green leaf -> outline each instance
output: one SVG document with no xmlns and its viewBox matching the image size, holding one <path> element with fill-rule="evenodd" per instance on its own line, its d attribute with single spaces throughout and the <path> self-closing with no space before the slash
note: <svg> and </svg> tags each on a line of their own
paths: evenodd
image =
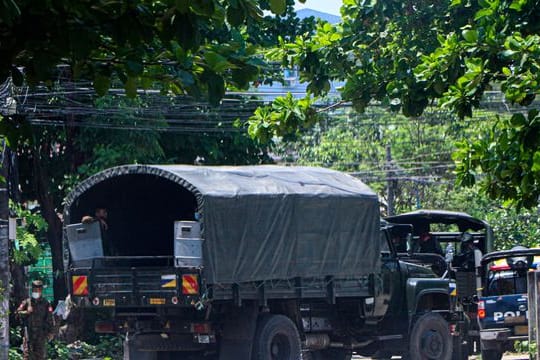
<svg viewBox="0 0 540 360">
<path fill-rule="evenodd" d="M 191 0 L 191 8 L 193 12 L 199 15 L 205 16 L 209 17 L 212 16 L 215 10 L 215 5 L 213 0 Z"/>
<path fill-rule="evenodd" d="M 506 58 L 510 58 L 516 54 L 517 53 L 519 52 L 512 50 L 505 50 L 501 52 L 501 56 L 502 56 Z"/>
<path fill-rule="evenodd" d="M 141 61 L 137 60 L 127 60 L 126 63 L 126 70 L 128 74 L 136 76 L 137 75 L 141 75 L 144 69 L 144 67 Z"/>
<path fill-rule="evenodd" d="M 286 10 L 286 0 L 270 0 L 270 8 L 272 12 L 279 15 L 283 14 Z"/>
<path fill-rule="evenodd" d="M 232 68 L 233 67 L 231 63 L 229 63 L 225 57 L 217 53 L 212 51 L 207 51 L 204 55 L 206 61 L 209 67 L 216 73 L 221 73 L 228 69 Z"/>
<path fill-rule="evenodd" d="M 192 74 L 192 73 L 189 72 L 184 70 L 179 70 L 177 74 L 177 75 L 181 82 L 183 86 L 189 87 L 195 84 L 195 80 Z"/>
<path fill-rule="evenodd" d="M 242 25 L 245 20 L 245 14 L 243 10 L 237 7 L 229 6 L 228 5 L 227 12 L 227 20 L 232 26 L 237 27 L 241 25 Z"/>
<path fill-rule="evenodd" d="M 491 16 L 493 14 L 493 10 L 489 9 L 480 9 L 475 15 L 475 16 L 474 20 L 478 20 L 482 18 Z"/>
<path fill-rule="evenodd" d="M 189 8 L 189 0 L 176 0 L 176 7 L 177 11 L 184 14 L 188 12 Z"/>
<path fill-rule="evenodd" d="M 470 43 L 474 43 L 477 42 L 478 38 L 478 33 L 476 30 L 470 29 L 466 29 L 462 31 L 462 35 L 465 40 Z"/>
<path fill-rule="evenodd" d="M 534 153 L 533 158 L 533 165 L 531 169 L 534 172 L 539 172 L 540 170 L 540 151 L 538 151 Z"/>
<path fill-rule="evenodd" d="M 137 96 L 137 85 L 136 78 L 130 77 L 129 76 L 125 84 L 124 85 L 125 90 L 128 97 L 133 98 Z"/>
<path fill-rule="evenodd" d="M 510 6 L 508 7 L 511 9 L 518 11 L 518 12 L 522 10 L 523 6 L 525 5 L 527 1 L 525 0 L 514 0 Z"/>
<path fill-rule="evenodd" d="M 14 23 L 15 19 L 21 15 L 21 11 L 20 9 L 14 0 L 2 0 L 4 1 L 0 1 L 0 16 L 1 20 L 2 20 L 9 25 L 11 25 Z"/>
<path fill-rule="evenodd" d="M 512 125 L 512 126 L 516 127 L 525 125 L 527 122 L 527 121 L 524 115 L 520 113 L 516 113 L 518 114 L 515 114 L 511 117 L 510 122 Z"/>
<path fill-rule="evenodd" d="M 208 98 L 211 105 L 215 106 L 219 105 L 221 101 L 225 94 L 225 83 L 224 78 L 216 74 L 209 74 L 208 79 Z"/>
<path fill-rule="evenodd" d="M 106 95 L 110 87 L 111 83 L 110 77 L 101 74 L 97 74 L 94 79 L 94 88 L 96 92 L 99 96 L 103 96 Z"/>
<path fill-rule="evenodd" d="M 173 31 L 175 36 L 182 48 L 187 49 L 194 49 L 198 48 L 200 41 L 200 34 L 198 26 L 197 27 L 195 16 L 189 16 L 193 14 L 177 14 L 174 18 L 172 25 L 173 27 L 172 31 Z M 166 27 L 165 32 L 169 31 Z"/>
<path fill-rule="evenodd" d="M 478 0 L 479 5 L 484 8 L 490 8 L 490 4 L 489 1 L 485 0 Z"/>
<path fill-rule="evenodd" d="M 258 68 L 254 66 L 247 65 L 240 68 L 232 70 L 232 79 L 236 85 L 240 88 L 247 88 L 249 85 L 249 81 L 255 80 L 259 72 Z"/>
</svg>

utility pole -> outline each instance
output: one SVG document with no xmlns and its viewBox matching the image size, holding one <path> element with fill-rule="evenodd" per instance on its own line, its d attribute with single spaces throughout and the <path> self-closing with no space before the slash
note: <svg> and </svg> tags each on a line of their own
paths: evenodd
<svg viewBox="0 0 540 360">
<path fill-rule="evenodd" d="M 4 136 L 0 140 L 0 359 L 8 359 L 9 349 L 9 311 L 10 289 L 9 239 L 9 219 L 10 215 L 9 206 L 9 170 L 11 161 L 10 150 Z M 16 108 L 17 104 L 12 95 L 12 82 L 9 80 L 0 85 L 0 119 L 4 116 L 10 116 L 16 114 Z"/>
<path fill-rule="evenodd" d="M 9 225 L 9 191 L 8 182 L 9 176 L 8 172 L 10 159 L 9 152 L 5 139 L 0 142 L 1 158 L 1 165 L 0 174 L 3 179 L 0 186 L 0 359 L 8 359 L 9 343 L 9 290 L 10 278 L 9 255 L 9 238 L 8 233 Z"/>
<path fill-rule="evenodd" d="M 386 175 L 387 179 L 387 216 L 393 216 L 395 212 L 394 202 L 395 194 L 395 183 L 393 167 L 392 161 L 391 146 L 389 143 L 386 147 L 386 163 L 387 171 Z"/>
</svg>

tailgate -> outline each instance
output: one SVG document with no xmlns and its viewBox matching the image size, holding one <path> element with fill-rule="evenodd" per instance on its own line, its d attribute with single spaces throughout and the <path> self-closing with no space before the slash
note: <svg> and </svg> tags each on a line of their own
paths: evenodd
<svg viewBox="0 0 540 360">
<path fill-rule="evenodd" d="M 197 271 L 186 272 L 181 269 L 169 268 L 106 268 L 102 269 L 74 269 L 71 274 L 71 296 L 87 297 L 92 306 L 107 307 L 158 306 L 167 305 L 171 306 L 184 305 L 191 305 L 199 300 L 200 282 L 200 277 Z"/>
<path fill-rule="evenodd" d="M 512 331 L 513 335 L 526 335 L 528 331 L 527 325 L 528 311 L 527 294 L 516 294 L 514 295 L 507 295 L 484 297 L 480 299 L 479 309 L 483 305 L 485 308 L 485 317 L 480 317 L 481 329 L 504 328 L 508 328 Z"/>
</svg>

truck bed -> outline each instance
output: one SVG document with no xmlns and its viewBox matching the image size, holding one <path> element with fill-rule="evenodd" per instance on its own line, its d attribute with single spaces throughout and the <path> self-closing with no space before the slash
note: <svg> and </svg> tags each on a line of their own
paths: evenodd
<svg viewBox="0 0 540 360">
<path fill-rule="evenodd" d="M 116 307 L 196 306 L 200 301 L 225 301 L 233 300 L 239 303 L 243 300 L 257 300 L 263 305 L 267 300 L 293 298 L 303 299 L 316 298 L 324 298 L 333 304 L 338 297 L 371 297 L 373 280 L 371 276 L 361 276 L 345 279 L 328 276 L 321 278 L 298 278 L 279 280 L 272 280 L 227 284 L 206 284 L 204 276 L 204 272 L 196 269 L 180 268 L 165 265 L 167 259 L 162 259 L 163 265 L 148 266 L 152 259 L 140 259 L 125 262 L 102 259 L 87 266 L 75 267 L 69 270 L 71 293 L 74 297 L 88 298 L 87 305 L 93 307 Z M 82 283 L 87 289 L 81 288 Z"/>
</svg>

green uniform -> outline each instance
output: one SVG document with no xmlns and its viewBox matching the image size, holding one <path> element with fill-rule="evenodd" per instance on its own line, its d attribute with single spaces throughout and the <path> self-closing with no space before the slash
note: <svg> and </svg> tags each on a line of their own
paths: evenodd
<svg viewBox="0 0 540 360">
<path fill-rule="evenodd" d="M 29 298 L 22 302 L 17 311 L 22 316 L 25 321 L 25 335 L 23 341 L 23 358 L 26 360 L 47 360 L 47 340 L 53 329 L 52 311 L 50 303 L 46 299 L 42 298 L 37 299 Z"/>
</svg>

